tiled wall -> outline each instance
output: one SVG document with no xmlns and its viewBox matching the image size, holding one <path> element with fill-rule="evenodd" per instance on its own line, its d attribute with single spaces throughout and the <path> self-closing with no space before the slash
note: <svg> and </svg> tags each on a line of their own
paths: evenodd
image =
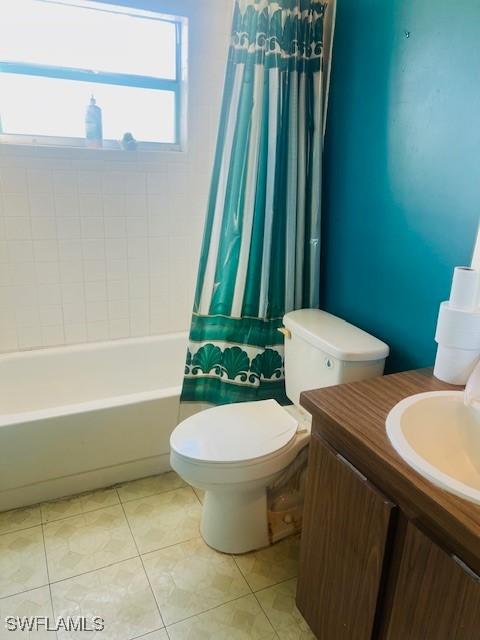
<svg viewBox="0 0 480 640">
<path fill-rule="evenodd" d="M 0 146 L 0 352 L 179 331 L 188 327 L 210 177 L 224 74 L 226 47 L 230 25 L 230 0 L 202 0 L 202 12 L 195 8 L 195 0 L 184 0 L 175 2 L 177 12 L 190 16 L 189 148 L 186 152 L 144 153 Z"/>
</svg>

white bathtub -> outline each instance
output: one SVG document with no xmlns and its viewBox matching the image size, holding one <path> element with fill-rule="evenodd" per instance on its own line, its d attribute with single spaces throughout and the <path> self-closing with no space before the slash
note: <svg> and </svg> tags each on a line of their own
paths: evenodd
<svg viewBox="0 0 480 640">
<path fill-rule="evenodd" d="M 169 470 L 169 437 L 178 420 L 179 399 L 185 358 L 187 339 L 185 333 L 157 337 L 125 340 L 0 355 L 0 511 L 59 497 Z"/>
</svg>

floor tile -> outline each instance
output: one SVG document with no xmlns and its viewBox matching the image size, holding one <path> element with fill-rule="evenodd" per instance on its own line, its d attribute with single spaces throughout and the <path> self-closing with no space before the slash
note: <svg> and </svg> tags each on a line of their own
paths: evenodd
<svg viewBox="0 0 480 640">
<path fill-rule="evenodd" d="M 194 538 L 199 536 L 199 523 L 201 511 L 201 507 L 192 489 L 189 487 L 152 496 L 125 503 L 124 508 L 136 542 L 139 549 L 142 554 Z"/>
<path fill-rule="evenodd" d="M 264 549 L 258 551 L 235 557 L 236 562 L 253 591 L 259 590 L 297 576 L 298 566 L 299 542 L 299 536 L 293 536 Z"/>
<path fill-rule="evenodd" d="M 35 638 L 35 640 L 54 640 L 55 634 L 44 629 L 33 631 L 8 630 L 5 625 L 5 618 L 8 616 L 21 617 L 19 618 L 36 616 L 43 617 L 47 617 L 53 622 L 53 613 L 49 587 L 46 586 L 28 591 L 0 600 L 0 640 L 13 640 L 16 638 Z"/>
<path fill-rule="evenodd" d="M 185 482 L 174 472 L 170 472 L 159 475 L 145 478 L 126 483 L 118 486 L 117 490 L 121 501 L 124 502 L 140 498 L 147 497 L 157 494 L 181 488 L 187 486 Z"/>
<path fill-rule="evenodd" d="M 248 585 L 231 557 L 212 550 L 200 538 L 169 547 L 143 556 L 144 565 L 166 625 L 172 624 L 250 593 Z"/>
<path fill-rule="evenodd" d="M 44 525 L 46 547 L 50 578 L 52 582 L 74 576 L 85 572 L 94 570 L 137 555 L 136 548 L 121 506 L 115 506 L 56 521 Z"/>
<path fill-rule="evenodd" d="M 297 608 L 295 602 L 296 588 L 297 580 L 294 579 L 257 592 L 256 596 L 261 606 L 281 640 L 316 640 L 314 636 L 303 617 Z"/>
<path fill-rule="evenodd" d="M 253 595 L 249 595 L 222 606 L 176 624 L 167 628 L 170 640 L 271 640 L 276 637 L 275 632 Z"/>
<path fill-rule="evenodd" d="M 103 640 L 128 640 L 149 632 L 163 626 L 161 618 L 141 562 L 140 558 L 134 558 L 117 564 L 56 583 L 52 585 L 52 595 L 55 615 L 63 617 L 71 616 L 75 617 L 84 616 L 91 619 L 98 616 L 104 619 L 105 629 L 97 635 Z M 79 631 L 75 632 L 59 631 L 58 636 L 59 640 L 82 640 L 87 635 L 96 635 Z"/>
<path fill-rule="evenodd" d="M 0 535 L 0 597 L 11 595 L 48 584 L 48 579 L 42 531 L 41 525 L 32 528 Z"/>
<path fill-rule="evenodd" d="M 115 489 L 110 488 L 82 494 L 75 496 L 48 502 L 41 504 L 42 521 L 45 523 L 84 513 L 98 509 L 119 504 L 119 500 Z"/>
<path fill-rule="evenodd" d="M 0 534 L 6 533 L 28 528 L 40 524 L 41 520 L 40 508 L 37 504 L 36 506 L 12 510 L 0 513 Z"/>
</svg>

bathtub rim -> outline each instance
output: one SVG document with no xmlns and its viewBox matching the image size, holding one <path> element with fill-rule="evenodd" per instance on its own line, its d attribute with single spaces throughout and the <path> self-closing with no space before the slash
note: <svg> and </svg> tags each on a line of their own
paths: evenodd
<svg viewBox="0 0 480 640">
<path fill-rule="evenodd" d="M 176 385 L 152 389 L 128 394 L 114 395 L 82 402 L 60 405 L 41 409 L 11 413 L 0 413 L 0 428 L 26 423 L 68 416 L 131 405 L 173 397 L 180 397 L 182 387 L 181 383 Z M 54 354 L 63 353 L 67 354 L 113 348 L 118 346 L 145 345 L 161 342 L 167 342 L 173 339 L 185 339 L 185 357 L 186 355 L 188 334 L 184 332 L 173 333 L 142 337 L 93 342 L 83 344 L 65 345 L 21 351 L 0 354 L 0 363 L 20 359 L 39 358 Z"/>
<path fill-rule="evenodd" d="M 185 340 L 185 355 L 186 355 L 188 336 L 188 332 L 176 332 L 149 336 L 121 338 L 103 341 L 95 341 L 83 343 L 77 343 L 69 345 L 60 345 L 52 347 L 40 347 L 32 349 L 27 349 L 19 351 L 9 351 L 0 353 L 0 362 L 5 361 L 20 359 L 45 357 L 47 355 L 62 352 L 68 353 L 89 352 L 94 351 L 100 348 L 109 348 L 121 345 L 127 346 L 135 344 L 147 344 L 159 342 L 167 342 L 173 339 L 179 339 L 181 338 Z"/>
<path fill-rule="evenodd" d="M 12 414 L 0 413 L 0 428 L 53 418 L 64 417 L 132 405 L 168 398 L 180 397 L 182 386 L 179 385 L 174 387 L 166 387 L 148 391 L 109 397 L 80 403 L 63 405 L 57 407 L 24 412 Z"/>
</svg>

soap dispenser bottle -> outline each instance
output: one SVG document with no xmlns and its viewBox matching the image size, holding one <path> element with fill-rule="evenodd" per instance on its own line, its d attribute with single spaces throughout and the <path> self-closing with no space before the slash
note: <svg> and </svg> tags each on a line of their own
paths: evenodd
<svg viewBox="0 0 480 640">
<path fill-rule="evenodd" d="M 102 110 L 96 103 L 95 97 L 92 95 L 86 111 L 85 123 L 86 131 L 86 143 L 88 147 L 97 148 L 101 148 L 103 141 L 102 114 Z"/>
</svg>

